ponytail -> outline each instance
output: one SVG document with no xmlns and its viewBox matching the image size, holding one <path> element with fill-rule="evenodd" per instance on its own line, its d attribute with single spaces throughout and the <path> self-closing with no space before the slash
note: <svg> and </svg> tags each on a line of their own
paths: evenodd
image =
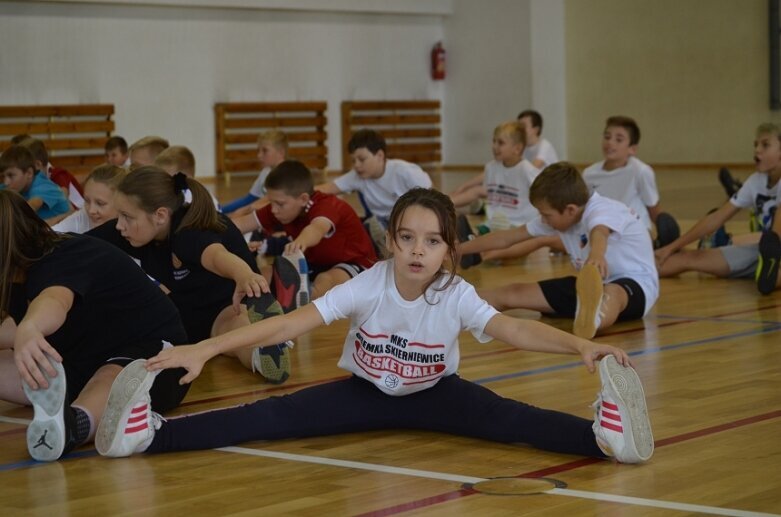
<svg viewBox="0 0 781 517">
<path fill-rule="evenodd" d="M 156 166 L 143 166 L 129 173 L 118 187 L 118 191 L 125 195 L 134 197 L 143 211 L 151 213 L 162 207 L 167 208 L 171 213 L 172 221 L 180 219 L 178 226 L 170 228 L 172 233 L 187 229 L 221 232 L 226 231 L 226 224 L 221 221 L 210 194 L 203 185 L 180 172 L 172 177 Z"/>
</svg>

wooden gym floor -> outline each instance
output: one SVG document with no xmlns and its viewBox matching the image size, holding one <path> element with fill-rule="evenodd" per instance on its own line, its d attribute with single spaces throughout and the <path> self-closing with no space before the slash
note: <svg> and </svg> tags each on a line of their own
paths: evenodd
<svg viewBox="0 0 781 517">
<path fill-rule="evenodd" d="M 90 445 L 56 463 L 42 464 L 30 460 L 25 446 L 25 425 L 33 415 L 31 409 L 0 402 L 0 513 L 4 515 L 397 515 L 684 515 L 701 514 L 740 515 L 781 514 L 781 293 L 760 297 L 751 281 L 723 280 L 689 273 L 677 279 L 663 279 L 661 298 L 645 321 L 621 324 L 596 339 L 625 348 L 630 354 L 644 383 L 656 441 L 656 455 L 645 465 L 631 466 L 434 433 L 397 430 L 317 438 L 248 443 L 227 449 L 112 460 L 99 457 Z M 587 372 L 576 357 L 521 352 L 496 341 L 481 346 L 467 333 L 462 334 L 461 375 L 508 397 L 590 418 L 600 380 Z M 347 325 L 341 321 L 297 340 L 292 378 L 282 387 L 267 385 L 233 361 L 219 358 L 210 363 L 174 416 L 248 402 L 347 376 L 335 366 Z M 708 209 L 725 201 L 714 171 L 657 171 L 663 205 L 687 227 Z M 541 252 L 521 261 L 500 265 L 486 264 L 463 273 L 476 286 L 497 286 L 511 279 L 532 281 L 569 272 L 568 260 Z M 253 178 L 234 178 L 229 188 L 221 183 L 213 185 L 222 201 L 244 192 Z M 470 484 L 490 478 L 513 478 L 495 484 L 500 492 L 518 495 L 490 495 L 470 489 Z M 435 175 L 435 183 L 447 191 L 470 174 L 449 172 Z M 745 217 L 728 225 L 731 232 L 747 231 Z M 544 318 L 545 322 L 569 331 L 570 321 Z M 517 317 L 540 318 L 537 314 L 515 310 Z"/>
</svg>

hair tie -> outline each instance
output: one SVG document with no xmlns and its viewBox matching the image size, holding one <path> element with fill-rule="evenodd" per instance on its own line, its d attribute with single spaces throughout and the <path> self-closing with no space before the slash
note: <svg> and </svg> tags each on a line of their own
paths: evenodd
<svg viewBox="0 0 781 517">
<path fill-rule="evenodd" d="M 187 181 L 187 176 L 180 171 L 176 173 L 173 177 L 174 181 L 174 189 L 176 194 L 182 193 L 184 200 L 182 206 L 187 206 L 191 204 L 193 200 L 193 195 L 191 190 Z"/>
</svg>

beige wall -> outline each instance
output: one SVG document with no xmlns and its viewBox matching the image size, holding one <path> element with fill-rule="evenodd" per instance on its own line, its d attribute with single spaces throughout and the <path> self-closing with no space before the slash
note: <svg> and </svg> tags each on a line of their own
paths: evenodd
<svg viewBox="0 0 781 517">
<path fill-rule="evenodd" d="M 763 121 L 781 121 L 781 113 L 769 110 L 767 11 L 767 0 L 567 0 L 565 9 L 568 157 L 575 162 L 593 162 L 601 159 L 600 140 L 605 117 L 615 114 L 631 115 L 638 121 L 642 132 L 639 158 L 653 163 L 747 163 L 752 161 L 752 143 L 756 126 Z"/>
</svg>

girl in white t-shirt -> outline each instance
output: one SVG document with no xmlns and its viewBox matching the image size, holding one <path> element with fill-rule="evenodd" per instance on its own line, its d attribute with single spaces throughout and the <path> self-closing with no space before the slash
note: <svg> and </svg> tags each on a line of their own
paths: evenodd
<svg viewBox="0 0 781 517">
<path fill-rule="evenodd" d="M 118 186 L 127 173 L 126 168 L 105 164 L 95 168 L 86 179 L 83 186 L 84 194 L 84 206 L 52 227 L 59 233 L 70 232 L 81 234 L 108 221 L 117 217 L 117 211 L 114 205 L 114 195 Z"/>
<path fill-rule="evenodd" d="M 455 261 L 455 210 L 448 197 L 432 189 L 416 188 L 400 197 L 390 216 L 387 244 L 394 255 L 296 311 L 196 344 L 184 350 L 161 353 L 148 361 L 136 361 L 114 385 L 97 437 L 97 450 L 105 456 L 127 456 L 134 453 L 214 448 L 248 441 L 324 435 L 394 428 L 432 430 L 508 443 L 523 442 L 545 450 L 598 457 L 613 455 L 621 462 L 640 462 L 649 458 L 654 448 L 641 385 L 624 350 L 583 340 L 536 321 L 516 319 L 500 314 L 477 296 L 472 286 L 443 267 L 443 263 Z M 205 362 L 217 354 L 262 343 L 273 343 L 293 338 L 337 319 L 351 320 L 339 365 L 354 375 L 347 379 L 315 386 L 285 396 L 264 399 L 248 405 L 165 421 L 148 409 L 146 388 L 160 370 L 182 365 L 189 372 L 180 381 L 187 384 L 199 375 Z M 596 422 L 505 398 L 458 376 L 458 334 L 467 329 L 482 343 L 496 337 L 523 350 L 580 354 L 589 371 L 594 371 L 597 358 L 603 385 L 598 401 Z M 603 421 L 607 410 L 616 421 Z"/>
</svg>

